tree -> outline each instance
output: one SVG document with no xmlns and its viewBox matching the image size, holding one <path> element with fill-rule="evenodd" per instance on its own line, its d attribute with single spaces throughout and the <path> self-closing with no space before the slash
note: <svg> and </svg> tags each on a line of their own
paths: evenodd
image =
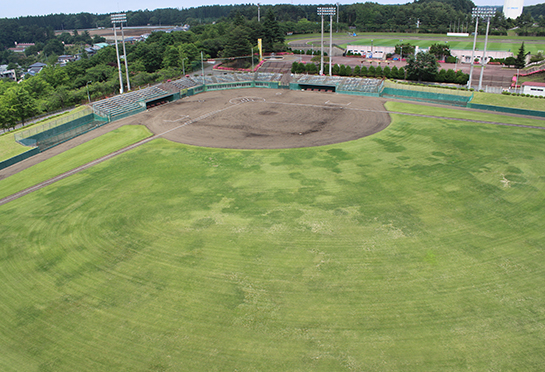
<svg viewBox="0 0 545 372">
<path fill-rule="evenodd" d="M 507 66 L 514 66 L 516 63 L 516 59 L 513 57 L 512 56 L 505 58 L 504 63 Z"/>
<path fill-rule="evenodd" d="M 439 60 L 443 60 L 444 57 L 449 56 L 451 55 L 450 48 L 447 44 L 432 44 L 429 49 L 429 53 L 435 55 L 436 59 Z"/>
<path fill-rule="evenodd" d="M 399 74 L 397 66 L 393 66 L 390 73 L 390 77 L 395 79 L 396 77 L 397 79 Z"/>
<path fill-rule="evenodd" d="M 415 53 L 415 46 L 409 43 L 405 43 L 401 44 L 397 44 L 395 47 L 395 53 L 400 55 L 402 59 L 405 56 L 411 55 Z"/>
<path fill-rule="evenodd" d="M 43 50 L 44 54 L 48 56 L 53 55 L 62 55 L 64 52 L 64 46 L 62 42 L 58 39 L 52 39 L 48 41 Z"/>
<path fill-rule="evenodd" d="M 17 121 L 21 121 L 24 125 L 26 119 L 33 116 L 38 113 L 36 101 L 22 85 L 17 85 L 8 89 L 2 97 L 3 105 L 6 109 L 6 114 L 8 121 L 12 124 Z"/>
<path fill-rule="evenodd" d="M 237 26 L 239 27 L 234 28 L 228 37 L 222 56 L 227 57 L 232 57 L 245 56 L 251 54 L 251 45 L 248 39 L 248 34 L 246 28 L 242 26 Z"/>
<path fill-rule="evenodd" d="M 275 51 L 275 43 L 283 43 L 285 39 L 282 33 L 279 25 L 277 21 L 272 7 L 270 7 L 267 11 L 263 24 L 263 49 L 270 51 Z"/>
<path fill-rule="evenodd" d="M 434 55 L 429 53 L 424 52 L 420 52 L 415 56 L 409 56 L 407 65 L 405 66 L 407 73 L 408 79 L 422 81 L 434 81 L 436 76 L 438 72 L 439 65 Z"/>
<path fill-rule="evenodd" d="M 525 57 L 526 57 L 525 47 L 524 46 L 524 42 L 522 42 L 521 46 L 517 55 L 515 63 L 515 67 L 520 69 L 525 67 L 526 63 Z"/>
</svg>

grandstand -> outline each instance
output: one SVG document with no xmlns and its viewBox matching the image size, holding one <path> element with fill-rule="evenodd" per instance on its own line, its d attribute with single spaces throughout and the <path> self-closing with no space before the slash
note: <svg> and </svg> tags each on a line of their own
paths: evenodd
<svg viewBox="0 0 545 372">
<path fill-rule="evenodd" d="M 333 76 L 299 75 L 294 75 L 289 89 L 299 89 L 315 91 L 336 92 L 348 94 L 370 95 L 377 96 L 379 95 L 382 88 L 383 81 L 379 79 L 360 78 Z"/>
<path fill-rule="evenodd" d="M 111 121 L 145 110 L 147 107 L 147 103 L 155 101 L 173 94 L 173 88 L 176 89 L 175 85 L 171 87 L 159 86 L 153 86 L 147 88 L 123 94 L 99 101 L 93 104 L 93 109 L 94 113 Z"/>
</svg>

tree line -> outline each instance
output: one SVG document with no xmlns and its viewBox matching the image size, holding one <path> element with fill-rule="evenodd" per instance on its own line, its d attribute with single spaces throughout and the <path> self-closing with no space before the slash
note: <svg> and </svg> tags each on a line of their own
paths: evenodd
<svg viewBox="0 0 545 372">
<path fill-rule="evenodd" d="M 469 31 L 472 23 L 471 10 L 476 5 L 470 0 L 418 0 L 401 5 L 385 5 L 369 2 L 339 6 L 339 30 L 346 30 L 353 26 L 360 32 L 369 31 L 439 33 L 458 30 Z M 14 46 L 14 43 L 37 42 L 45 43 L 56 36 L 54 30 L 64 30 L 69 31 L 105 27 L 111 27 L 110 14 L 94 14 L 82 12 L 77 14 L 54 14 L 0 19 L 0 50 Z M 152 10 L 126 11 L 128 26 L 164 25 L 188 24 L 194 26 L 234 19 L 237 13 L 249 20 L 257 19 L 258 7 L 254 4 L 242 4 L 238 5 L 216 5 L 187 8 L 168 8 Z M 306 33 L 319 31 L 320 18 L 317 14 L 315 5 L 278 4 L 278 5 L 261 5 L 261 14 L 264 15 L 271 8 L 274 12 L 283 32 Z M 518 27 L 517 32 L 524 34 L 536 34 L 544 32 L 545 3 L 533 6 L 525 7 L 523 15 L 516 20 L 505 19 L 500 11 L 492 21 L 492 33 L 505 33 L 508 28 Z M 539 23 L 539 28 L 532 27 L 534 23 Z"/>
</svg>

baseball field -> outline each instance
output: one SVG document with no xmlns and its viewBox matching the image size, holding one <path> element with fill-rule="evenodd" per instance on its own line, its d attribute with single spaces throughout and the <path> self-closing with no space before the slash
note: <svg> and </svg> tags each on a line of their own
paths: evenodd
<svg viewBox="0 0 545 372">
<path fill-rule="evenodd" d="M 0 179 L 2 197 L 51 176 L 63 172 L 67 157 L 75 166 L 144 138 L 152 139 L 140 146 L 27 195 L 0 206 L 0 370 L 5 371 L 379 371 L 540 370 L 545 362 L 545 217 L 545 129 L 504 126 L 500 123 L 542 126 L 544 121 L 334 94 L 252 89 L 203 93 L 122 120 L 120 129 L 92 140 L 84 152 L 75 147 L 64 157 L 56 155 L 19 173 Z"/>
</svg>

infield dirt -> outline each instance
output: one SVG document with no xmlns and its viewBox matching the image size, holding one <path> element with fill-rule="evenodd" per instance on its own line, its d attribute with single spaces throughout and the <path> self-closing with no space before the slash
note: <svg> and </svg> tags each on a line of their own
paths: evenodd
<svg viewBox="0 0 545 372">
<path fill-rule="evenodd" d="M 271 149 L 318 146 L 353 140 L 373 134 L 387 128 L 391 119 L 384 106 L 384 100 L 378 98 L 353 96 L 305 91 L 275 90 L 254 88 L 209 92 L 180 100 L 163 107 L 159 107 L 137 116 L 132 123 L 145 125 L 156 135 L 172 130 L 162 135 L 166 139 L 191 145 L 220 148 L 249 149 Z"/>
</svg>

